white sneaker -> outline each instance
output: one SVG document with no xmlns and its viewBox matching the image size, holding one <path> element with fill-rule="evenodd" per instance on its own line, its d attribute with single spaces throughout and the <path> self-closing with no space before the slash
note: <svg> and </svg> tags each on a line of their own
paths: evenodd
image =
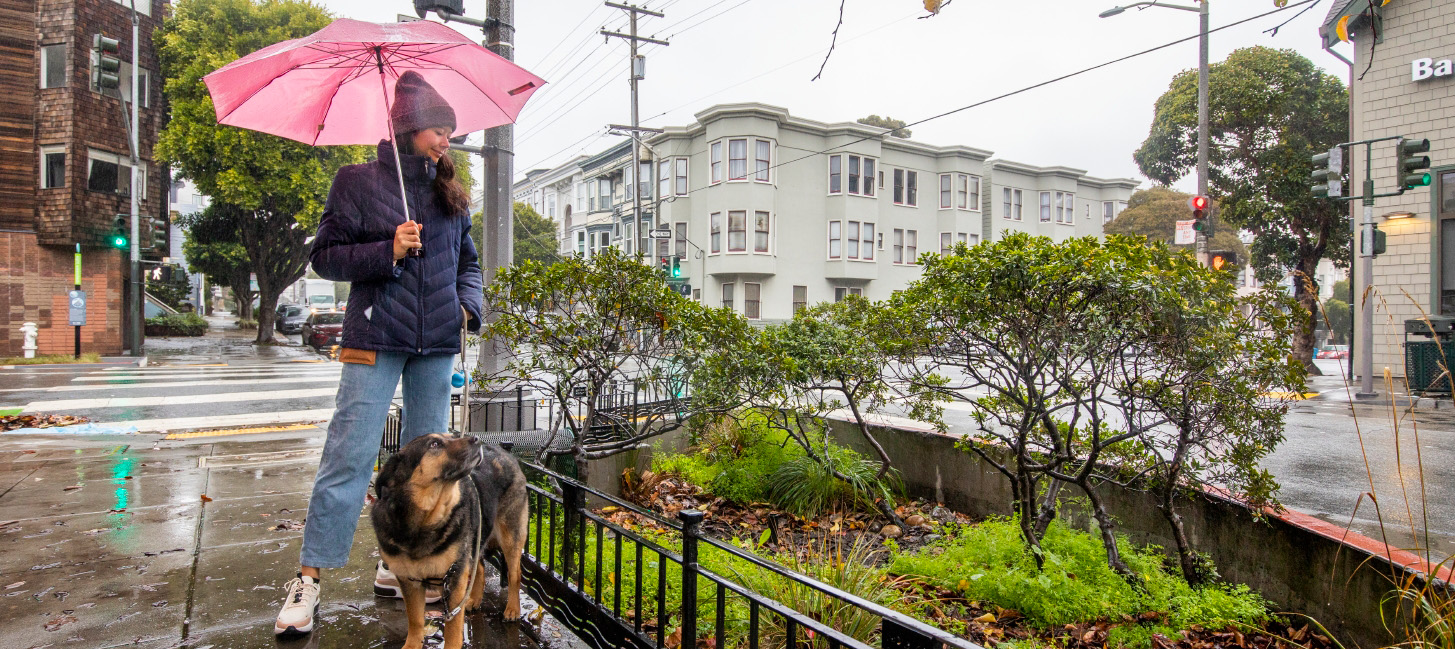
<svg viewBox="0 0 1455 649">
<path fill-rule="evenodd" d="M 275 623 L 275 635 L 297 635 L 311 632 L 319 606 L 320 594 L 320 586 L 317 580 L 305 575 L 288 582 L 286 598 Z"/>
<path fill-rule="evenodd" d="M 398 578 L 385 565 L 381 559 L 376 565 L 376 575 L 373 586 L 375 595 L 388 598 L 401 599 L 403 595 Z M 442 588 L 434 586 L 427 586 L 425 590 L 426 596 L 426 604 L 438 603 L 442 596 Z"/>
</svg>

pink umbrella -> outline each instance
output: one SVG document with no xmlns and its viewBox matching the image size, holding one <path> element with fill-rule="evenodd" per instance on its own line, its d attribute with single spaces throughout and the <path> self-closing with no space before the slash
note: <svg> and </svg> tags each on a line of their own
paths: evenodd
<svg viewBox="0 0 1455 649">
<path fill-rule="evenodd" d="M 273 44 L 226 65 L 204 77 L 220 123 L 276 135 L 312 145 L 370 144 L 395 139 L 389 114 L 397 78 L 409 69 L 421 74 L 455 109 L 458 133 L 467 133 L 514 122 L 530 95 L 545 83 L 542 79 L 490 51 L 445 25 L 428 21 L 385 24 L 339 19 L 310 36 Z M 401 200 L 404 193 L 401 169 Z"/>
</svg>

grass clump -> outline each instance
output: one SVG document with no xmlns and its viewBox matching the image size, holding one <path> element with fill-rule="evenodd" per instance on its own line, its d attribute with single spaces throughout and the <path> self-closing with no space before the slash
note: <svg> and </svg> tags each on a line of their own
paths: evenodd
<svg viewBox="0 0 1455 649">
<path fill-rule="evenodd" d="M 675 475 L 705 488 L 714 495 L 739 505 L 766 502 L 797 516 L 813 517 L 830 510 L 849 509 L 872 511 L 876 499 L 892 500 L 901 487 L 897 472 L 891 471 L 880 477 L 878 463 L 867 459 L 853 450 L 828 442 L 814 445 L 814 455 L 826 461 L 821 462 L 810 456 L 783 431 L 771 428 L 762 414 L 750 412 L 737 418 L 724 418 L 706 427 L 696 448 L 683 454 L 657 452 L 653 454 L 652 470 L 660 474 Z M 825 463 L 849 478 L 847 482 L 836 477 Z"/>
<path fill-rule="evenodd" d="M 84 352 L 79 359 L 72 354 L 40 355 L 32 358 L 12 357 L 0 360 L 0 365 L 25 365 L 48 364 L 93 363 L 101 362 L 99 354 L 92 352 Z"/>
<path fill-rule="evenodd" d="M 1053 521 L 1044 538 L 1045 568 L 1038 571 L 1020 536 L 1015 519 L 994 519 L 962 530 L 957 536 L 944 539 L 914 554 L 899 553 L 889 566 L 892 573 L 921 578 L 939 587 L 955 591 L 967 599 L 985 601 L 1021 613 L 1034 626 L 1045 628 L 1102 620 L 1117 622 L 1138 618 L 1142 624 L 1118 626 L 1109 645 L 1148 647 L 1154 632 L 1170 636 L 1193 625 L 1214 629 L 1235 625 L 1259 625 L 1267 616 L 1266 602 L 1244 586 L 1213 585 L 1196 588 L 1164 568 L 1164 555 L 1155 547 L 1134 548 L 1122 538 L 1118 541 L 1124 560 L 1143 580 L 1143 589 L 1134 588 L 1107 566 L 1105 550 L 1099 538 Z M 1147 612 L 1160 613 L 1154 620 L 1138 617 Z"/>
</svg>

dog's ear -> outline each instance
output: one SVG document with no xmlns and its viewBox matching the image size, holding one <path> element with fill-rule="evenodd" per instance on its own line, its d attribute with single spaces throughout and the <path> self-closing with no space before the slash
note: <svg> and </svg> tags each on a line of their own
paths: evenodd
<svg viewBox="0 0 1455 649">
<path fill-rule="evenodd" d="M 376 495 L 380 500 L 384 499 L 387 492 L 398 486 L 399 476 L 402 472 L 404 461 L 401 454 L 395 452 L 385 463 L 378 473 L 376 480 Z"/>
</svg>

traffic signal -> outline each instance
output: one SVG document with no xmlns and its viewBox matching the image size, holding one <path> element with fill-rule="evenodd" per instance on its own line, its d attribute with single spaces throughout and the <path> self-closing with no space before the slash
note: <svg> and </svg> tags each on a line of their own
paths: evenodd
<svg viewBox="0 0 1455 649">
<path fill-rule="evenodd" d="M 1188 206 L 1192 211 L 1194 223 L 1193 224 L 1193 229 L 1198 232 L 1210 233 L 1211 228 L 1208 216 L 1208 212 L 1211 204 L 1209 198 L 1205 196 L 1194 196 L 1188 199 Z"/>
<path fill-rule="evenodd" d="M 1361 238 L 1361 251 L 1366 252 L 1372 256 L 1377 256 L 1383 254 L 1387 251 L 1387 233 L 1375 226 L 1366 231 L 1368 234 Z"/>
<path fill-rule="evenodd" d="M 670 266 L 670 277 L 676 279 L 682 277 L 682 271 L 681 264 L 682 258 L 679 256 L 672 256 Z"/>
<path fill-rule="evenodd" d="M 95 60 L 92 70 L 92 85 L 94 90 L 101 92 L 112 90 L 119 92 L 121 63 L 119 56 L 119 42 L 115 39 L 106 37 L 97 32 L 93 37 L 93 53 Z"/>
<path fill-rule="evenodd" d="M 1431 185 L 1431 174 L 1427 170 L 1430 166 L 1429 156 L 1419 155 L 1430 151 L 1430 144 L 1428 139 L 1401 138 L 1398 142 L 1397 157 L 1398 166 L 1396 171 L 1396 175 L 1401 191 Z"/>
<path fill-rule="evenodd" d="M 659 258 L 659 271 L 665 276 L 671 276 L 671 257 L 663 256 Z"/>
<path fill-rule="evenodd" d="M 418 17 L 424 19 L 430 11 L 443 12 L 455 16 L 460 16 L 464 15 L 463 0 L 414 0 L 414 6 Z"/>
<path fill-rule="evenodd" d="M 1213 270 L 1220 271 L 1228 267 L 1236 268 L 1238 265 L 1238 260 L 1235 252 L 1226 250 L 1210 251 L 1209 264 Z"/>
<path fill-rule="evenodd" d="M 109 236 L 108 241 L 113 248 L 124 249 L 129 246 L 128 221 L 128 216 L 119 214 L 114 218 L 112 230 Z"/>
<path fill-rule="evenodd" d="M 165 222 L 159 217 L 153 217 L 148 219 L 149 229 L 149 236 L 147 240 L 152 249 L 165 252 L 167 248 L 167 228 Z"/>
<path fill-rule="evenodd" d="M 1310 178 L 1312 185 L 1312 191 L 1315 197 L 1341 197 L 1343 193 L 1342 175 L 1343 169 L 1342 148 L 1336 146 L 1325 153 L 1314 155 L 1311 159 L 1315 169 Z"/>
</svg>

